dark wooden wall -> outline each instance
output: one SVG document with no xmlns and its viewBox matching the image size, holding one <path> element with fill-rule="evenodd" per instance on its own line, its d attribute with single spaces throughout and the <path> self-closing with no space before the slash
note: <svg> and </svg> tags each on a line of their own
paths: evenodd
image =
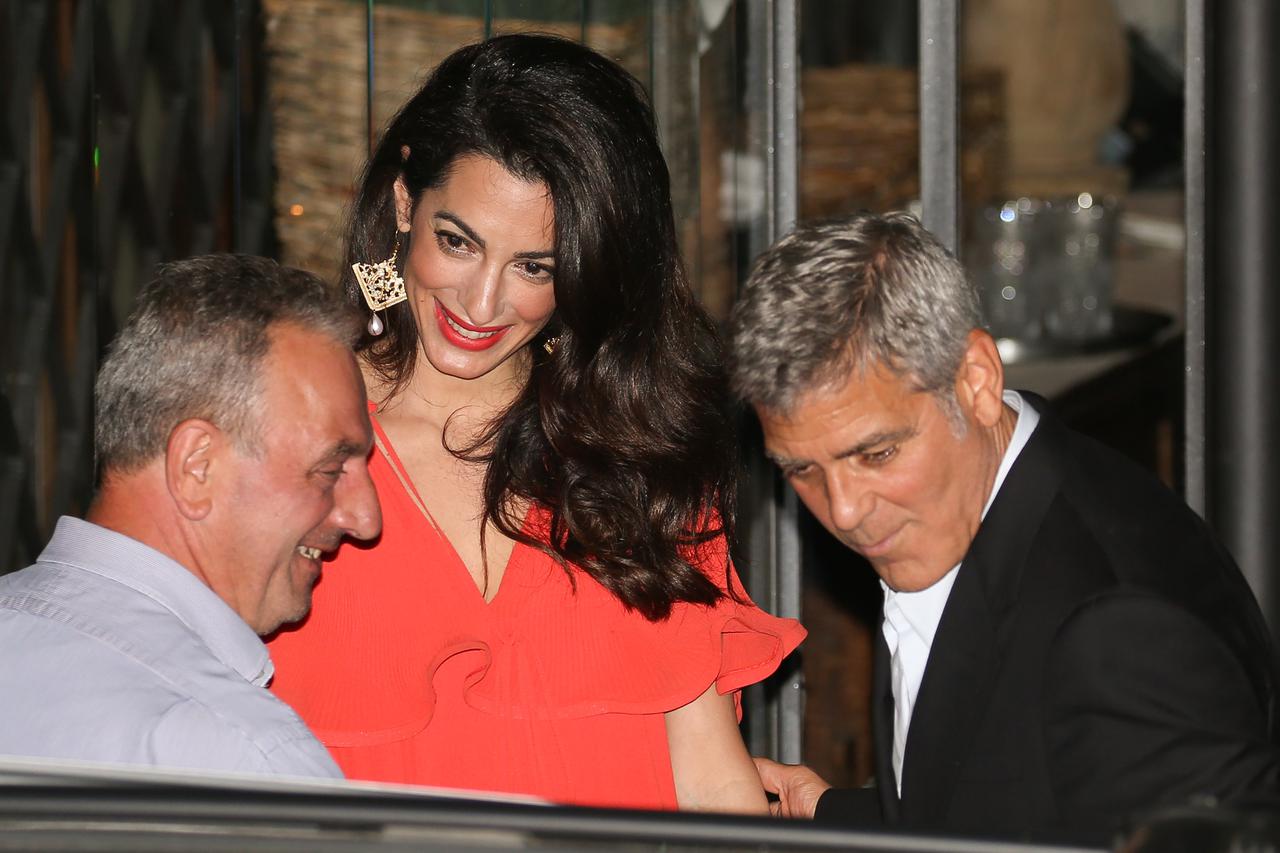
<svg viewBox="0 0 1280 853">
<path fill-rule="evenodd" d="M 269 216 L 270 144 L 258 0 L 0 0 L 0 375 L 0 573 L 23 567 L 39 552 L 59 514 L 82 512 L 92 489 L 92 385 L 103 347 L 127 312 L 137 288 L 160 261 L 216 250 L 270 253 L 273 241 Z"/>
</svg>

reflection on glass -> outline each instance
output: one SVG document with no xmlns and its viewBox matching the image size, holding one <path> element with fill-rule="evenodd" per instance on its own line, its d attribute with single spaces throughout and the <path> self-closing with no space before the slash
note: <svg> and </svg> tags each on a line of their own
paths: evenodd
<svg viewBox="0 0 1280 853">
<path fill-rule="evenodd" d="M 1052 205 L 1045 235 L 1046 276 L 1052 283 L 1044 319 L 1047 333 L 1059 340 L 1081 342 L 1103 338 L 1111 332 L 1113 321 L 1112 309 L 1113 271 L 1118 205 L 1113 198 L 1096 198 L 1087 191 Z"/>
<path fill-rule="evenodd" d="M 1026 341 L 1036 340 L 1042 336 L 1046 281 L 1039 259 L 1043 218 L 1046 212 L 1045 202 L 1024 197 L 998 206 L 987 206 L 973 220 L 971 241 L 965 253 L 965 258 L 981 297 L 984 317 L 989 331 L 998 338 L 1010 338 Z"/>
</svg>

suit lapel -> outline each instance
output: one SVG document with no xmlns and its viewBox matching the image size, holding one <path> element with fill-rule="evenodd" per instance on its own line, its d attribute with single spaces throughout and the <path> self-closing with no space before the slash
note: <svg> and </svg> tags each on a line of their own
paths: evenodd
<svg viewBox="0 0 1280 853">
<path fill-rule="evenodd" d="M 983 718 L 997 664 L 994 635 L 978 570 L 966 559 L 956 579 L 932 645 L 930 655 L 912 715 L 903 770 L 901 818 L 910 824 L 929 825 L 941 822 L 961 768 Z"/>
<path fill-rule="evenodd" d="M 874 641 L 872 708 L 872 717 L 875 769 L 883 819 L 891 825 L 900 819 L 900 806 L 892 760 L 892 750 L 894 703 L 891 686 L 889 654 L 882 630 L 876 626 Z"/>
<path fill-rule="evenodd" d="M 935 636 L 911 720 L 903 772 L 901 818 L 913 824 L 937 824 L 943 822 L 962 767 L 983 722 L 1003 654 L 998 641 L 1000 625 L 1016 601 L 1031 545 L 1062 479 L 1049 447 L 1059 429 L 1042 399 L 1025 393 L 1023 398 L 1040 412 L 1040 423 L 1011 469 L 961 565 Z M 887 682 L 888 663 L 886 650 L 884 667 Z"/>
</svg>

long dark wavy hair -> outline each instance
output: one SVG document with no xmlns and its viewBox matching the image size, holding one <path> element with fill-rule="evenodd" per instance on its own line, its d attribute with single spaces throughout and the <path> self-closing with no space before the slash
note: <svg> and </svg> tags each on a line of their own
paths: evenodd
<svg viewBox="0 0 1280 853">
<path fill-rule="evenodd" d="M 626 605 L 654 621 L 667 617 L 674 602 L 713 603 L 724 593 L 695 566 L 701 547 L 722 533 L 733 546 L 738 455 L 722 352 L 713 324 L 691 294 L 677 247 L 667 168 L 659 148 L 654 118 L 640 84 L 617 64 L 581 45 L 552 35 L 505 35 L 462 48 L 445 59 L 394 117 L 366 167 L 348 224 L 344 290 L 357 306 L 361 298 L 349 264 L 390 257 L 397 232 L 393 186 L 401 176 L 412 199 L 444 183 L 458 158 L 475 154 L 494 159 L 520 179 L 545 183 L 553 199 L 555 224 L 555 314 L 540 339 L 531 342 L 531 376 L 516 400 L 467 448 L 450 448 L 458 457 L 485 463 L 484 518 L 507 536 L 533 546 L 588 573 Z M 419 352 L 418 329 L 407 303 L 388 309 L 383 336 L 361 340 L 362 355 L 397 393 L 412 375 Z M 550 536 L 541 542 L 522 532 L 520 506 L 530 500 L 550 510 Z M 558 337 L 553 354 L 544 352 L 543 340 Z"/>
</svg>

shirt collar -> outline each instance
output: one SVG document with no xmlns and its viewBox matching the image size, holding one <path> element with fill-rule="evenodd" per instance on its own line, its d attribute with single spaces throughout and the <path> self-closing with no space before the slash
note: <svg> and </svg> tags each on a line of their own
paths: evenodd
<svg viewBox="0 0 1280 853">
<path fill-rule="evenodd" d="M 1003 392 L 1003 402 L 1014 410 L 1018 415 L 1014 430 L 1003 456 L 994 481 L 991 492 L 982 511 L 982 518 L 984 519 L 1011 468 L 1027 443 L 1040 418 L 1039 414 L 1034 407 L 1027 403 L 1017 391 L 1007 390 Z"/>
<path fill-rule="evenodd" d="M 935 583 L 926 589 L 913 592 L 892 591 L 882 579 L 881 585 L 885 598 L 884 610 L 886 627 L 901 635 L 907 627 L 912 630 L 930 647 L 960 566 L 958 563 Z M 1039 420 L 1039 413 L 1015 391 L 1005 390 L 1002 401 L 1017 413 L 1016 425 L 997 471 L 990 494 L 982 511 L 983 520 L 990 508 L 1009 471 L 1029 439 Z M 896 642 L 896 637 L 891 639 L 886 628 L 886 638 L 891 644 Z"/>
<path fill-rule="evenodd" d="M 61 564 L 92 573 L 134 589 L 167 609 L 201 639 L 214 655 L 254 685 L 265 686 L 274 674 L 273 666 L 266 648 L 259 637 L 228 605 L 186 568 L 162 553 L 127 536 L 80 519 L 64 516 L 59 519 L 52 537 L 37 562 Z"/>
<path fill-rule="evenodd" d="M 892 654 L 899 637 L 906 635 L 909 631 L 913 632 L 922 640 L 926 647 L 930 647 L 960 566 L 956 565 L 929 588 L 913 592 L 894 591 L 881 581 L 885 596 L 884 601 L 885 624 L 893 629 L 895 636 L 891 637 L 888 630 L 884 631 Z"/>
</svg>

